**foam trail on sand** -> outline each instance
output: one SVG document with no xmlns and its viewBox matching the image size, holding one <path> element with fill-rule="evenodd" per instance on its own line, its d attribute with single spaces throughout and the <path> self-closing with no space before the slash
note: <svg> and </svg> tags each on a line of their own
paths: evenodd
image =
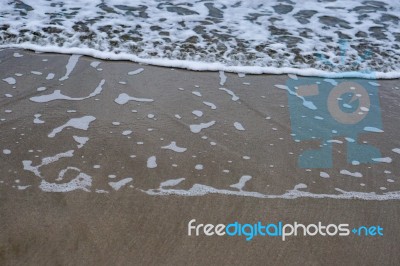
<svg viewBox="0 0 400 266">
<path fill-rule="evenodd" d="M 337 188 L 335 189 L 341 194 L 319 194 L 299 190 L 308 187 L 303 184 L 298 184 L 292 189 L 282 194 L 265 194 L 257 192 L 251 192 L 251 191 L 220 189 L 205 185 L 199 184 L 194 184 L 189 190 L 169 188 L 174 186 L 186 179 L 180 178 L 181 179 L 171 180 L 171 185 L 166 188 L 161 183 L 159 188 L 156 189 L 140 190 L 149 195 L 165 195 L 196 196 L 203 196 L 209 194 L 218 194 L 251 197 L 269 199 L 286 199 L 309 198 L 313 198 L 320 199 L 324 198 L 339 199 L 352 199 L 375 200 L 381 201 L 392 200 L 400 200 L 400 191 L 395 191 L 377 195 L 375 192 L 357 192 L 347 191 Z"/>
<path fill-rule="evenodd" d="M 68 127 L 72 127 L 77 129 L 86 130 L 89 128 L 89 124 L 95 120 L 96 120 L 96 118 L 92 116 L 83 116 L 85 117 L 77 118 L 73 118 L 71 119 L 66 123 L 54 129 L 53 130 L 52 132 L 48 134 L 48 137 L 51 138 L 55 137 L 55 135 L 59 133 Z"/>
<path fill-rule="evenodd" d="M 134 180 L 132 179 L 134 178 L 128 177 L 126 178 L 125 178 L 116 182 L 110 182 L 108 183 L 113 189 L 117 191 L 124 186 Z"/>
<path fill-rule="evenodd" d="M 150 156 L 147 161 L 147 167 L 151 169 L 152 169 L 157 167 L 156 156 Z"/>
<path fill-rule="evenodd" d="M 69 78 L 69 76 L 75 67 L 81 55 L 78 55 L 75 54 L 71 55 L 66 66 L 66 74 L 58 80 L 63 81 Z"/>
<path fill-rule="evenodd" d="M 227 93 L 232 97 L 232 101 L 236 101 L 239 100 L 239 97 L 237 96 L 236 95 L 234 92 L 228 89 L 224 88 L 219 88 L 219 90 L 225 91 Z"/>
<path fill-rule="evenodd" d="M 10 85 L 12 85 L 16 84 L 16 82 L 15 78 L 11 77 L 6 78 L 2 79 L 2 80 L 6 82 Z"/>
<path fill-rule="evenodd" d="M 252 178 L 252 177 L 248 175 L 245 175 L 241 177 L 238 183 L 230 185 L 230 187 L 235 188 L 239 189 L 237 190 L 242 190 L 246 183 L 247 182 Z"/>
<path fill-rule="evenodd" d="M 151 99 L 145 98 L 140 98 L 129 96 L 129 95 L 125 93 L 121 93 L 114 101 L 118 104 L 123 105 L 130 101 L 145 102 L 152 102 L 155 100 Z"/>
<path fill-rule="evenodd" d="M 77 176 L 70 181 L 66 183 L 55 183 L 47 182 L 47 181 L 43 179 L 39 187 L 42 191 L 49 192 L 68 192 L 76 190 L 82 190 L 88 192 L 90 192 L 89 188 L 91 187 L 92 183 L 92 177 L 84 173 L 80 172 L 80 169 L 73 167 L 68 167 L 68 168 L 64 170 L 71 170 L 78 171 L 79 173 Z M 60 177 L 62 178 L 66 171 L 61 171 L 62 175 Z"/>
<path fill-rule="evenodd" d="M 224 72 L 225 71 L 219 71 L 220 83 L 220 84 L 222 87 L 225 83 L 227 78 Z"/>
<path fill-rule="evenodd" d="M 217 121 L 211 121 L 207 123 L 203 123 L 190 125 L 190 130 L 194 133 L 198 133 L 202 130 L 209 127 L 213 126 L 216 122 Z"/>
<path fill-rule="evenodd" d="M 170 144 L 162 147 L 160 148 L 164 149 L 168 149 L 179 153 L 184 152 L 188 149 L 187 148 L 179 147 L 177 146 L 175 141 L 172 141 Z"/>
<path fill-rule="evenodd" d="M 75 98 L 64 95 L 59 91 L 61 90 L 56 90 L 52 93 L 47 95 L 35 96 L 30 98 L 31 101 L 41 103 L 49 102 L 55 100 L 65 100 L 78 101 L 87 99 L 95 96 L 101 93 L 102 89 L 103 84 L 104 86 L 105 80 L 103 79 L 92 93 L 91 93 L 86 97 Z"/>
<path fill-rule="evenodd" d="M 128 72 L 128 75 L 135 75 L 139 74 L 145 70 L 142 68 L 140 68 L 134 71 Z"/>
</svg>

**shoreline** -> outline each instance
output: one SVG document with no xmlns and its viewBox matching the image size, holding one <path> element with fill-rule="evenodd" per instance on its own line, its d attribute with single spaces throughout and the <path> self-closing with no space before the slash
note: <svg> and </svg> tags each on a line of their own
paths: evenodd
<svg viewBox="0 0 400 266">
<path fill-rule="evenodd" d="M 72 54 L 81 55 L 103 60 L 114 61 L 126 61 L 141 64 L 171 68 L 177 68 L 190 71 L 211 72 L 223 71 L 229 73 L 240 73 L 258 75 L 281 75 L 292 74 L 307 77 L 336 78 L 354 78 L 386 80 L 392 80 L 400 78 L 400 71 L 385 72 L 363 71 L 365 70 L 336 73 L 310 68 L 276 67 L 254 66 L 226 66 L 221 63 L 215 63 L 191 61 L 170 59 L 154 58 L 144 59 L 135 55 L 123 53 L 117 54 L 110 52 L 101 51 L 90 48 L 72 48 L 50 47 L 44 47 L 37 45 L 26 43 L 24 44 L 14 44 L 0 45 L 0 49 L 21 49 L 34 52 L 49 53 L 72 55 Z"/>
</svg>

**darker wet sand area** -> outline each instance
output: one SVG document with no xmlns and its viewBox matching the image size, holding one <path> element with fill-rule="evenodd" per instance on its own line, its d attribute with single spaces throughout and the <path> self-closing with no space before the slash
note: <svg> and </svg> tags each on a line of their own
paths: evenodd
<svg viewBox="0 0 400 266">
<path fill-rule="evenodd" d="M 300 164 L 299 159 L 306 149 L 319 149 L 321 142 L 314 134 L 303 134 L 303 140 L 296 139 L 293 123 L 304 114 L 290 104 L 290 91 L 283 86 L 302 82 L 302 78 L 288 75 L 240 75 L 232 73 L 200 72 L 151 66 L 121 61 L 105 61 L 92 58 L 17 50 L 2 50 L 0 54 L 0 125 L 2 136 L 0 143 L 0 218 L 0 260 L 7 264 L 82 265 L 111 264 L 210 264 L 337 264 L 395 265 L 399 263 L 396 247 L 398 232 L 400 144 L 399 131 L 400 93 L 398 80 L 366 81 L 377 90 L 377 98 L 371 99 L 370 110 L 379 111 L 372 124 L 381 124 L 379 130 L 354 132 L 356 139 L 333 135 L 326 143 L 332 144 L 332 167 L 310 167 L 327 161 L 322 158 L 308 161 L 310 168 Z M 277 238 L 256 238 L 249 243 L 239 237 L 187 237 L 187 223 L 192 219 L 205 223 L 256 222 L 260 220 L 311 223 L 348 223 L 355 226 L 379 224 L 385 228 L 384 237 L 294 237 L 284 242 Z M 380 156 L 372 164 L 348 160 L 348 145 L 355 142 L 379 148 Z M 316 132 L 327 132 L 316 112 L 309 125 Z M 334 88 L 331 80 L 320 82 Z"/>
</svg>

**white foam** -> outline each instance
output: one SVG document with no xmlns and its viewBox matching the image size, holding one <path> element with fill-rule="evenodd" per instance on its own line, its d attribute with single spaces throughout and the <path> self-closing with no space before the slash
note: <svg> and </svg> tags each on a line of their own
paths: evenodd
<svg viewBox="0 0 400 266">
<path fill-rule="evenodd" d="M 39 118 L 43 115 L 39 114 L 35 114 L 34 117 L 33 123 L 38 124 L 42 124 L 46 122 L 42 120 Z"/>
<path fill-rule="evenodd" d="M 17 58 L 22 57 L 23 57 L 23 55 L 17 52 L 13 53 L 13 56 Z"/>
<path fill-rule="evenodd" d="M 142 68 L 141 68 L 137 69 L 138 70 L 128 72 L 128 75 L 135 75 L 139 74 L 145 70 Z"/>
<path fill-rule="evenodd" d="M 122 133 L 122 135 L 126 136 L 132 134 L 132 130 L 124 130 Z"/>
<path fill-rule="evenodd" d="M 87 142 L 89 139 L 90 138 L 86 137 L 73 136 L 74 140 L 79 144 L 77 145 L 78 149 L 82 148 Z"/>
<path fill-rule="evenodd" d="M 200 92 L 196 91 L 192 91 L 192 94 L 197 95 L 195 96 L 201 97 L 202 95 Z"/>
<path fill-rule="evenodd" d="M 361 173 L 357 172 L 351 172 L 347 170 L 342 170 L 341 169 L 340 174 L 345 175 L 346 175 L 359 178 L 363 176 Z"/>
<path fill-rule="evenodd" d="M 195 110 L 191 112 L 193 113 L 191 114 L 193 114 L 198 117 L 202 117 L 203 116 L 203 112 L 199 110 Z"/>
<path fill-rule="evenodd" d="M 58 80 L 61 81 L 63 81 L 69 78 L 69 76 L 74 69 L 78 61 L 81 56 L 82 55 L 78 55 L 74 54 L 72 55 L 71 55 L 66 66 L 66 74 Z"/>
<path fill-rule="evenodd" d="M 213 110 L 215 110 L 217 108 L 215 104 L 211 103 L 212 102 L 203 101 L 204 104 L 208 106 Z"/>
<path fill-rule="evenodd" d="M 42 75 L 42 72 L 36 71 L 31 71 L 32 74 L 37 75 Z"/>
<path fill-rule="evenodd" d="M 46 75 L 46 80 L 52 80 L 55 76 L 55 74 L 53 73 L 48 73 L 47 77 Z"/>
<path fill-rule="evenodd" d="M 11 154 L 11 150 L 7 149 L 3 149 L 3 154 L 7 155 Z"/>
<path fill-rule="evenodd" d="M 232 97 L 232 101 L 236 101 L 239 100 L 239 97 L 235 95 L 236 94 L 232 91 L 228 89 L 224 88 L 220 88 L 218 89 L 226 92 Z"/>
<path fill-rule="evenodd" d="M 336 86 L 338 84 L 336 80 L 332 79 L 324 79 L 324 81 L 329 83 L 334 86 Z"/>
<path fill-rule="evenodd" d="M 90 66 L 94 68 L 97 68 L 100 64 L 102 62 L 98 61 L 94 61 L 90 63 Z"/>
<path fill-rule="evenodd" d="M 129 177 L 128 177 L 126 178 L 125 178 L 116 182 L 111 182 L 107 183 L 115 190 L 118 191 L 120 188 L 133 181 L 133 178 Z"/>
<path fill-rule="evenodd" d="M 123 93 L 122 92 L 114 101 L 118 104 L 123 105 L 130 101 L 145 102 L 151 102 L 155 101 L 153 99 L 143 98 L 138 98 L 127 95 L 129 94 Z"/>
<path fill-rule="evenodd" d="M 390 163 L 392 162 L 392 158 L 388 157 L 383 157 L 385 158 L 373 158 L 372 160 L 377 162 Z"/>
<path fill-rule="evenodd" d="M 213 1 L 212 7 L 222 18 L 213 23 L 202 23 L 212 18 L 213 14 L 203 1 L 191 3 L 183 2 L 178 4 L 180 9 L 190 11 L 190 15 L 179 14 L 173 2 L 160 5 L 159 1 L 139 0 L 135 2 L 134 11 L 128 11 L 120 6 L 131 4 L 123 0 L 111 0 L 101 4 L 97 1 L 84 0 L 77 2 L 63 2 L 63 11 L 69 15 L 55 18 L 53 14 L 59 14 L 60 6 L 48 1 L 29 1 L 31 8 L 24 17 L 13 2 L 0 1 L 0 14 L 4 22 L 9 28 L 1 33 L 1 48 L 14 47 L 40 51 L 85 54 L 105 59 L 128 60 L 144 63 L 198 70 L 208 70 L 244 73 L 267 73 L 276 74 L 289 73 L 315 76 L 319 72 L 328 76 L 365 76 L 376 78 L 400 76 L 398 51 L 392 48 L 397 45 L 396 32 L 396 21 L 400 6 L 399 2 L 388 0 L 381 0 L 378 5 L 367 3 L 361 5 L 358 0 L 336 0 L 334 4 L 321 1 L 313 1 L 311 17 L 302 18 L 301 12 L 306 8 L 303 2 L 292 1 L 283 4 L 293 10 L 289 12 L 280 12 L 274 9 L 283 5 L 280 0 L 240 2 L 236 5 L 226 0 Z M 351 41 L 343 53 L 341 40 L 343 35 L 348 36 Z M 160 36 L 160 30 L 155 30 L 150 26 L 156 26 L 168 34 L 168 39 Z M 372 56 L 358 60 L 370 49 L 374 50 Z M 197 40 L 186 47 L 188 37 L 195 37 Z M 367 33 L 368 39 L 356 37 L 359 32 Z M 358 8 L 367 6 L 368 19 L 364 18 L 365 11 Z M 340 10 L 332 19 L 332 7 Z M 49 25 L 60 32 L 45 31 Z M 126 36 L 131 36 L 140 40 L 125 40 Z M 383 21 L 384 16 L 392 16 L 396 18 Z M 75 29 L 77 27 L 86 27 L 88 32 Z M 319 52 L 324 56 L 320 59 L 313 55 Z M 382 33 L 376 34 L 373 28 L 380 28 Z M 376 58 L 383 60 L 378 64 L 374 63 Z M 303 35 L 304 28 L 308 29 L 307 36 Z M 271 23 L 272 19 L 283 23 Z M 178 25 L 183 19 L 186 25 Z M 286 34 L 276 33 L 278 29 Z M 110 25 L 110 30 L 103 28 Z M 201 26 L 201 33 L 196 31 Z M 361 51 L 358 47 L 366 46 Z M 329 58 L 329 65 L 324 59 Z M 293 44 L 297 51 L 293 52 Z M 129 16 L 136 17 L 133 21 Z M 105 12 L 105 7 L 111 10 Z M 364 71 L 373 68 L 370 72 Z M 143 7 L 143 11 L 137 10 Z"/>
<path fill-rule="evenodd" d="M 204 168 L 205 167 L 201 164 L 197 164 L 196 166 L 195 164 L 195 169 L 198 170 L 203 170 Z"/>
<path fill-rule="evenodd" d="M 238 122 L 234 122 L 234 126 L 237 130 L 242 131 L 246 130 L 245 129 L 242 125 L 242 124 Z"/>
<path fill-rule="evenodd" d="M 220 83 L 220 84 L 222 87 L 225 83 L 227 79 L 226 75 L 225 75 L 224 71 L 219 71 Z"/>
<path fill-rule="evenodd" d="M 287 85 L 275 84 L 274 86 L 280 89 L 285 90 L 292 95 L 293 95 L 299 98 L 303 101 L 303 106 L 311 110 L 317 110 L 317 108 L 312 101 L 306 100 L 303 96 L 299 96 L 296 92 L 290 89 Z"/>
<path fill-rule="evenodd" d="M 156 156 L 150 156 L 147 161 L 147 168 L 148 168 L 152 169 L 157 167 Z"/>
<path fill-rule="evenodd" d="M 372 82 L 368 82 L 370 85 L 378 87 L 382 85 L 378 84 L 380 83 L 374 82 L 370 81 Z"/>
<path fill-rule="evenodd" d="M 104 193 L 108 194 L 109 192 L 105 190 L 100 189 L 96 189 L 95 192 L 98 193 Z"/>
<path fill-rule="evenodd" d="M 79 173 L 75 178 L 70 181 L 66 183 L 52 183 L 45 181 L 47 180 L 42 180 L 40 185 L 39 187 L 42 191 L 49 192 L 68 192 L 76 190 L 82 190 L 88 192 L 90 192 L 89 188 L 91 187 L 92 183 L 92 177 L 84 173 L 80 172 L 81 171 L 77 168 L 72 167 L 68 167 L 67 170 L 74 170 L 79 172 Z M 66 171 L 62 171 L 63 175 Z M 64 176 L 58 176 L 62 178 Z"/>
<path fill-rule="evenodd" d="M 329 178 L 330 176 L 328 173 L 324 172 L 321 171 L 320 173 L 320 177 L 325 178 Z"/>
<path fill-rule="evenodd" d="M 53 130 L 52 132 L 48 134 L 48 137 L 51 138 L 55 137 L 55 135 L 59 133 L 63 130 L 68 127 L 71 127 L 82 130 L 88 130 L 90 123 L 97 119 L 96 118 L 92 116 L 82 116 L 84 117 L 77 118 L 73 118 L 71 119 L 66 123 L 54 129 Z"/>
<path fill-rule="evenodd" d="M 177 185 L 186 179 L 184 178 L 180 178 L 176 179 L 172 179 L 165 181 L 161 183 L 160 182 L 160 186 L 161 188 L 175 186 Z"/>
<path fill-rule="evenodd" d="M 244 175 L 239 179 L 238 183 L 230 185 L 230 187 L 235 188 L 236 188 L 241 191 L 243 190 L 243 188 L 248 181 L 253 177 L 248 175 Z"/>
<path fill-rule="evenodd" d="M 203 196 L 209 194 L 218 194 L 240 196 L 270 199 L 286 199 L 309 198 L 315 198 L 319 199 L 323 198 L 342 199 L 353 199 L 376 200 L 383 200 L 400 199 L 400 191 L 390 192 L 380 195 L 378 195 L 374 192 L 358 192 L 346 191 L 336 188 L 336 190 L 342 194 L 318 194 L 305 191 L 301 191 L 301 189 L 306 189 L 308 186 L 302 183 L 296 185 L 293 189 L 289 190 L 282 194 L 264 194 L 257 192 L 238 190 L 218 189 L 210 186 L 199 184 L 194 184 L 191 188 L 187 190 L 170 188 L 166 188 L 160 185 L 158 189 L 141 190 L 149 195 L 169 195 L 192 196 Z M 184 178 L 177 179 L 177 183 L 183 182 Z"/>
<path fill-rule="evenodd" d="M 212 126 L 217 122 L 215 121 L 211 121 L 207 123 L 203 123 L 190 125 L 190 128 L 191 132 L 196 133 L 202 132 L 200 131 L 206 128 L 208 128 Z"/>
<path fill-rule="evenodd" d="M 400 148 L 396 148 L 392 149 L 392 151 L 398 154 L 400 154 Z"/>
<path fill-rule="evenodd" d="M 384 131 L 378 128 L 374 127 L 364 127 L 364 131 L 371 132 L 380 133 L 384 132 Z"/>
<path fill-rule="evenodd" d="M 11 77 L 6 78 L 2 79 L 2 80 L 6 82 L 10 85 L 15 85 L 16 83 L 16 82 L 15 78 Z"/>
<path fill-rule="evenodd" d="M 18 185 L 17 188 L 19 190 L 25 190 L 30 187 L 31 187 L 31 185 L 27 185 L 23 186 L 22 185 Z"/>
<path fill-rule="evenodd" d="M 53 156 L 42 158 L 40 164 L 36 166 L 32 166 L 32 161 L 28 160 L 26 160 L 22 161 L 23 165 L 23 169 L 31 172 L 35 174 L 36 176 L 41 177 L 40 169 L 41 167 L 55 162 L 61 159 L 61 158 L 72 157 L 73 157 L 74 151 L 75 150 L 70 150 L 66 152 L 59 153 Z"/>
<path fill-rule="evenodd" d="M 79 97 L 75 98 L 73 97 L 67 96 L 61 93 L 60 90 L 56 90 L 52 93 L 47 95 L 35 96 L 30 98 L 30 100 L 34 102 L 43 103 L 52 101 L 57 100 L 63 100 L 78 101 L 88 99 L 95 96 L 100 94 L 101 93 L 103 88 L 102 87 L 105 82 L 104 78 L 103 80 L 101 80 L 99 84 L 92 93 L 85 97 Z"/>
<path fill-rule="evenodd" d="M 186 151 L 188 149 L 186 148 L 185 148 L 177 146 L 175 141 L 172 141 L 171 143 L 165 146 L 160 147 L 163 149 L 167 149 L 171 150 L 175 152 L 181 153 Z"/>
<path fill-rule="evenodd" d="M 208 63 L 210 62 L 199 62 L 188 60 L 174 60 L 163 58 L 141 58 L 135 55 L 128 53 L 117 53 L 97 50 L 92 48 L 80 47 L 60 47 L 52 45 L 44 46 L 28 43 L 13 44 L 0 44 L 0 48 L 19 48 L 46 52 L 66 54 L 77 54 L 91 56 L 101 59 L 108 60 L 128 60 L 141 63 L 160 66 L 182 68 L 197 71 L 220 71 L 253 74 L 285 74 L 289 73 L 304 76 L 314 76 L 330 78 L 354 78 L 377 79 L 391 79 L 400 78 L 400 71 L 396 70 L 384 72 L 377 71 L 373 73 L 360 71 L 338 72 L 333 72 L 312 68 L 282 67 L 258 66 L 236 66 L 228 65 L 218 62 Z"/>
</svg>

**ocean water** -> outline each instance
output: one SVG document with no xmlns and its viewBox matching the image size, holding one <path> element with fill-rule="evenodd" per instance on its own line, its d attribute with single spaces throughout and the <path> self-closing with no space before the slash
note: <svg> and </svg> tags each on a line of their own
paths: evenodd
<svg viewBox="0 0 400 266">
<path fill-rule="evenodd" d="M 26 1 L 0 1 L 0 48 L 15 47 L 47 52 L 84 54 L 104 59 L 129 60 L 157 65 L 186 68 L 196 70 L 218 70 L 256 74 L 263 73 L 286 73 L 332 77 L 353 77 L 396 78 L 400 77 L 400 1 L 391 0 L 369 1 L 345 0 L 307 0 L 303 1 L 275 0 L 231 1 L 227 0 L 169 1 L 151 0 L 147 1 L 107 0 L 48 1 L 44 0 Z"/>
</svg>

